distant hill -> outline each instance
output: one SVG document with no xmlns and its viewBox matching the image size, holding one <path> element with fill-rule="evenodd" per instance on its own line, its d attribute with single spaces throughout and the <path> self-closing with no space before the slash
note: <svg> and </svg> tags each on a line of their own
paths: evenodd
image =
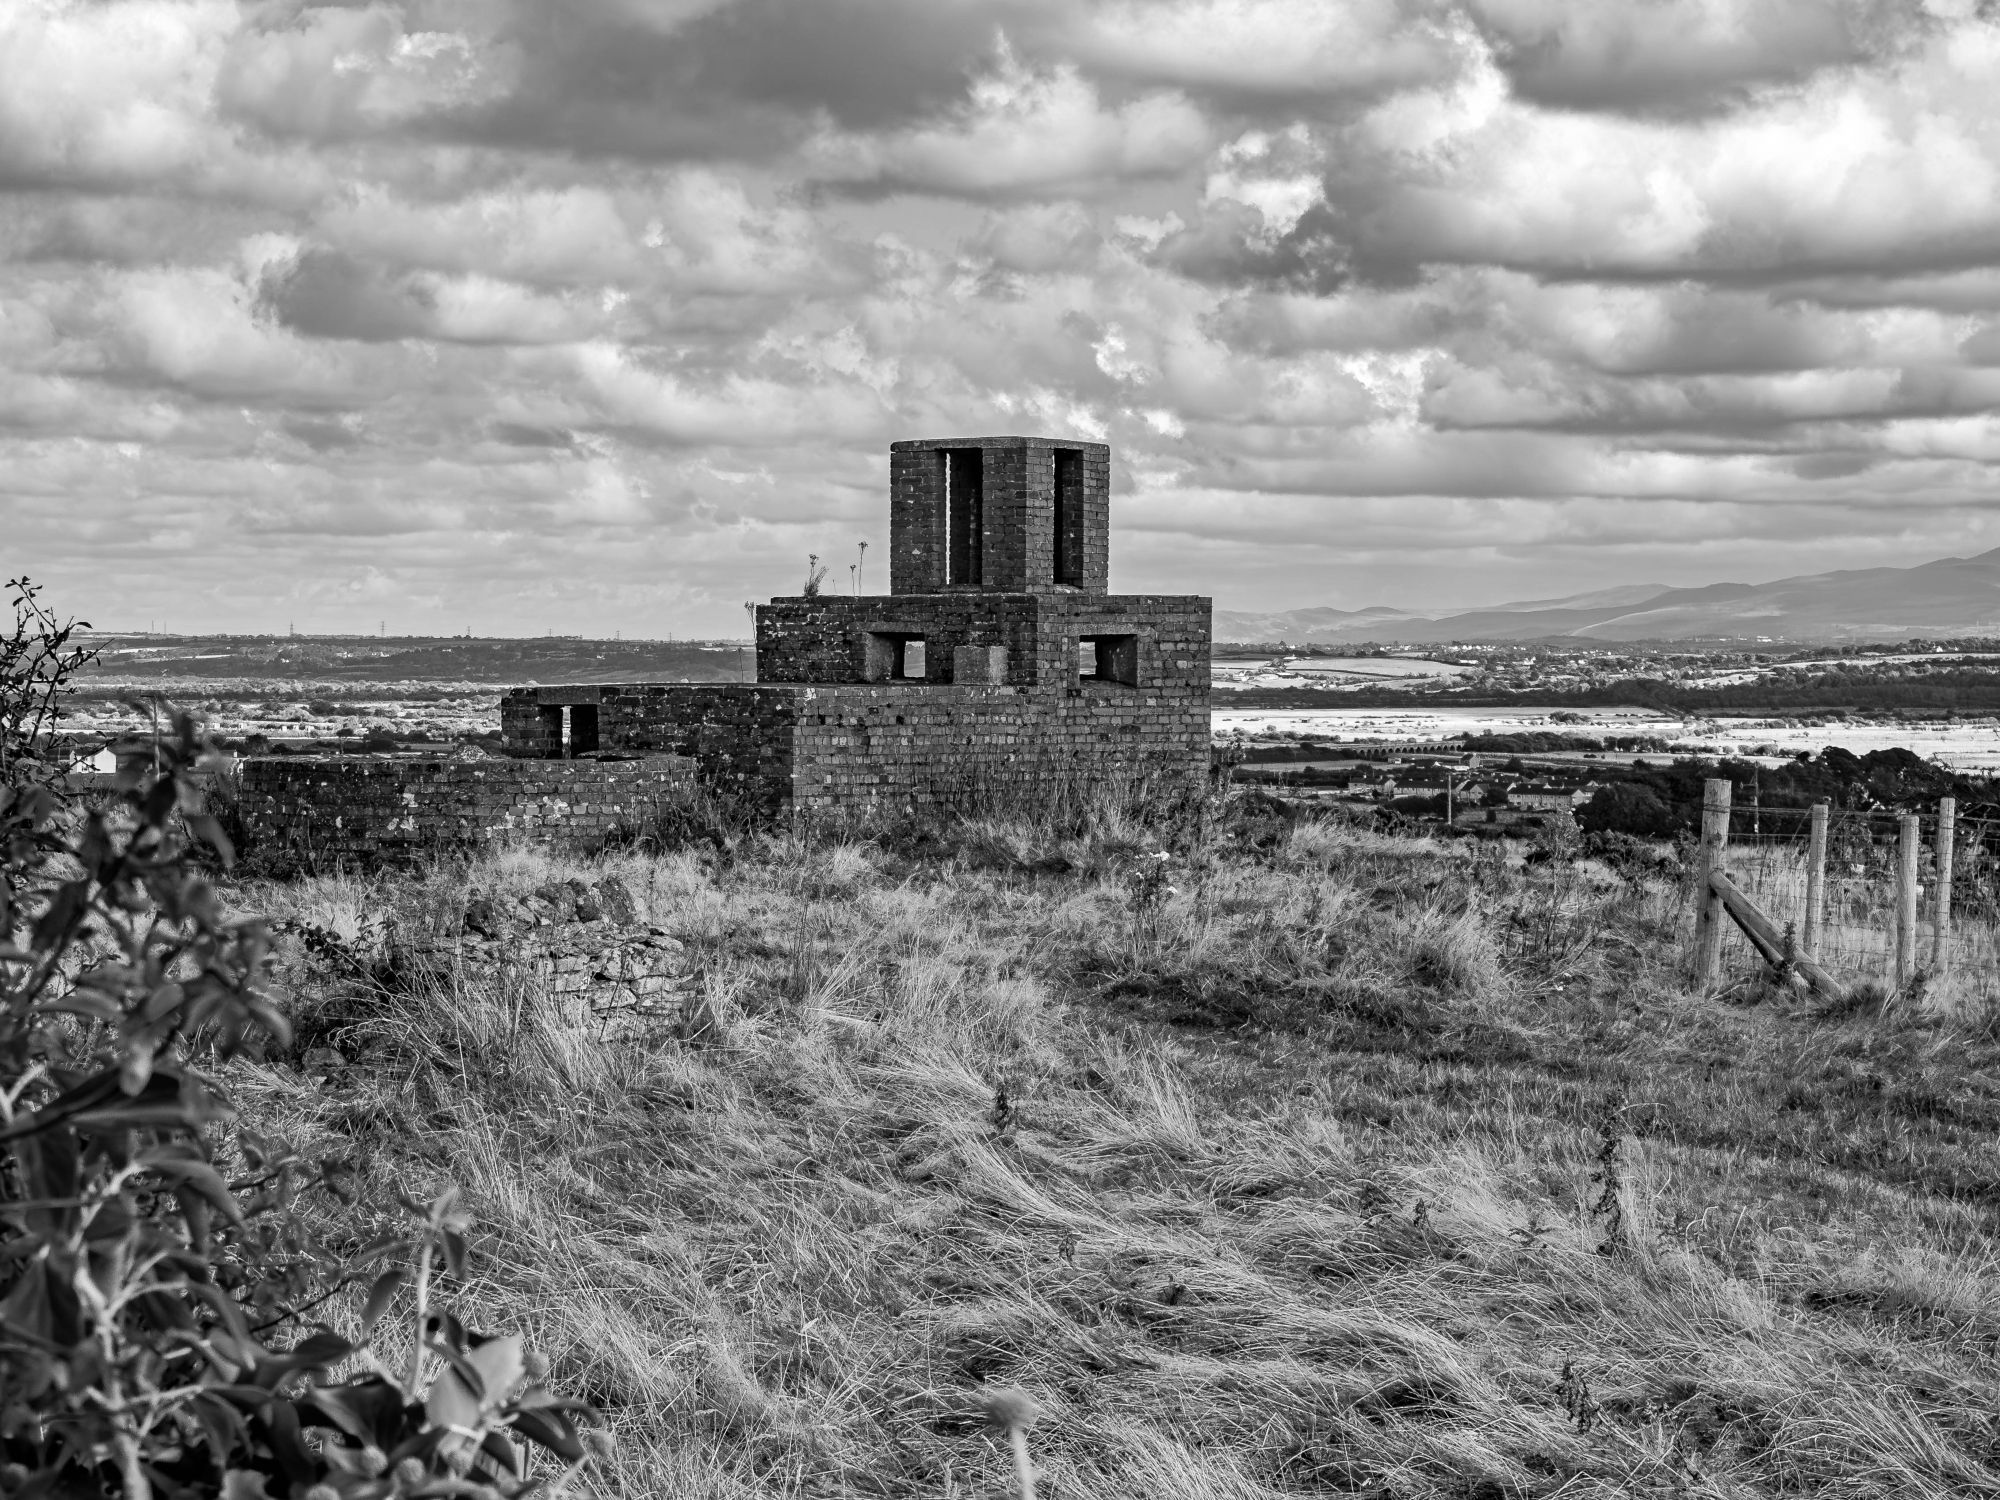
<svg viewBox="0 0 2000 1500">
<path fill-rule="evenodd" d="M 488 638 L 227 636 L 173 637 L 105 634 L 84 640 L 102 653 L 80 680 L 86 688 L 93 679 L 207 679 L 353 681 L 449 680 L 480 683 L 711 682 L 744 680 L 750 668 L 749 650 L 743 644 L 584 639 L 563 637 Z"/>
<path fill-rule="evenodd" d="M 1355 612 L 1316 607 L 1279 613 L 1215 612 L 1217 640 L 1332 644 L 1368 641 L 1430 642 L 1565 639 L 1620 641 L 1763 637 L 1797 642 L 2000 634 L 2000 548 L 1974 557 L 1942 559 L 1912 567 L 1847 570 L 1786 578 L 1763 584 L 1721 583 L 1691 589 L 1637 584 L 1551 600 L 1531 600 L 1448 614 L 1377 606 Z"/>
</svg>

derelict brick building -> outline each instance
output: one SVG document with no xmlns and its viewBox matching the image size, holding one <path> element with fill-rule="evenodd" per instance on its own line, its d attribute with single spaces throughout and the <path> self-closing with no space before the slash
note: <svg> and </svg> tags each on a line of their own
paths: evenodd
<svg viewBox="0 0 2000 1500">
<path fill-rule="evenodd" d="M 510 754 L 547 758 L 665 753 L 692 758 L 702 779 L 774 812 L 997 802 L 1063 785 L 1143 784 L 1166 796 L 1203 787 L 1209 766 L 1211 600 L 1197 596 L 1108 595 L 1109 447 L 1031 436 L 902 441 L 891 445 L 890 594 L 780 597 L 756 609 L 756 684 L 647 684 L 517 688 L 502 698 L 502 734 Z"/>
</svg>

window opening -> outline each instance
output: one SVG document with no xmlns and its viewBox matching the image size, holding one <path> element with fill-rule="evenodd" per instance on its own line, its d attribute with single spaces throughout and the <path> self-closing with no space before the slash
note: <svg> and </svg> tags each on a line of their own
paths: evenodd
<svg viewBox="0 0 2000 1500">
<path fill-rule="evenodd" d="M 598 706 L 593 704 L 541 705 L 538 709 L 548 758 L 570 758 L 598 752 L 600 747 Z"/>
<path fill-rule="evenodd" d="M 979 449 L 944 449 L 945 477 L 946 567 L 946 585 L 977 585 L 982 582 L 983 456 Z"/>
<path fill-rule="evenodd" d="M 1082 636 L 1078 644 L 1078 669 L 1080 682 L 1113 683 L 1135 687 L 1138 683 L 1138 637 L 1134 634 Z"/>
<path fill-rule="evenodd" d="M 1057 449 L 1054 454 L 1053 581 L 1059 585 L 1082 586 L 1083 453 L 1078 450 Z"/>
<path fill-rule="evenodd" d="M 924 681 L 928 678 L 924 637 L 920 635 L 878 632 L 868 632 L 865 643 L 864 680 L 873 682 L 886 681 Z"/>
</svg>

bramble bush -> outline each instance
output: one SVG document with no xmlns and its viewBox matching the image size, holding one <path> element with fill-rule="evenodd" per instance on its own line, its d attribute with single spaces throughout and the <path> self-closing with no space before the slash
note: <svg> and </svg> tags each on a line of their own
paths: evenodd
<svg viewBox="0 0 2000 1500">
<path fill-rule="evenodd" d="M 289 1026 L 267 989 L 267 936 L 260 921 L 232 919 L 200 865 L 234 858 L 225 831 L 201 809 L 199 778 L 218 758 L 198 723 L 177 712 L 170 733 L 119 746 L 117 793 L 93 810 L 68 797 L 47 737 L 83 652 L 17 579 L 13 636 L 0 638 L 0 1492 L 14 1498 L 123 1496 L 127 1500 L 372 1500 L 393 1496 L 553 1496 L 588 1459 L 583 1406 L 544 1387 L 547 1364 L 514 1336 L 482 1337 L 439 1304 L 440 1279 L 463 1275 L 468 1221 L 453 1192 L 374 1203 L 357 1191 L 353 1170 L 237 1125 L 222 1087 L 196 1065 L 287 1044 Z M 314 1226 L 340 1220 L 405 1223 L 407 1229 L 342 1249 Z M 343 1297 L 355 1311 L 350 1339 L 315 1317 Z M 531 1448 L 547 1451 L 542 1477 L 527 1477 Z"/>
</svg>

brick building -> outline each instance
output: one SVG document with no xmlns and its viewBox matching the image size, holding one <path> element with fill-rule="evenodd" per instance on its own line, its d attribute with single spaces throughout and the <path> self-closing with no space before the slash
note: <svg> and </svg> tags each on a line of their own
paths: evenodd
<svg viewBox="0 0 2000 1500">
<path fill-rule="evenodd" d="M 884 596 L 781 596 L 757 609 L 755 684 L 524 687 L 502 698 L 503 741 L 509 753 L 534 759 L 668 753 L 693 760 L 700 778 L 770 811 L 939 806 L 1119 783 L 1168 796 L 1201 788 L 1208 775 L 1211 603 L 1206 597 L 1108 594 L 1109 447 L 1026 436 L 895 442 L 891 448 L 890 592 Z"/>
</svg>

